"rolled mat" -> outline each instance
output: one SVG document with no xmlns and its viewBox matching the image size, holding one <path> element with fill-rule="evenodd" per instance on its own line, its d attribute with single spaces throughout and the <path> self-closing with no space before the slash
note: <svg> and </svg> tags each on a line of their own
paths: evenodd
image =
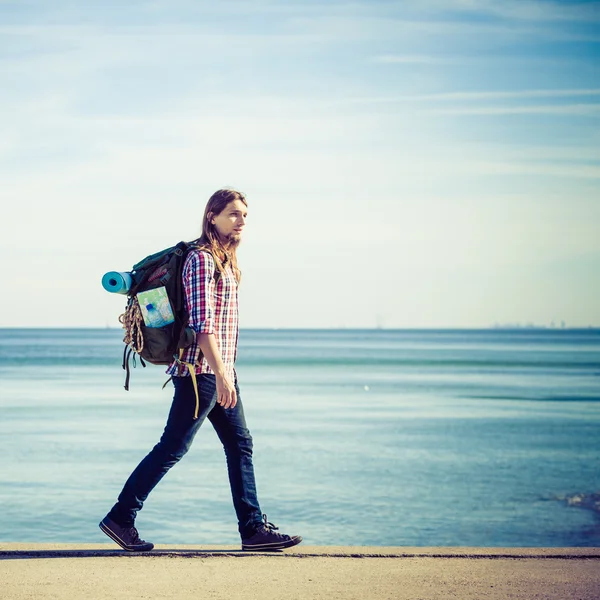
<svg viewBox="0 0 600 600">
<path fill-rule="evenodd" d="M 112 271 L 106 273 L 102 278 L 102 285 L 105 290 L 112 293 L 127 294 L 131 286 L 132 282 L 131 276 L 129 272 L 118 272 Z"/>
</svg>

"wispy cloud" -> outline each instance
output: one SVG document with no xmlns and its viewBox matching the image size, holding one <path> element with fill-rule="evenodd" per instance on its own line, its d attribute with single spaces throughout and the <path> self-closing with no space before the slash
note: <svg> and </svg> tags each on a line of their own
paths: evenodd
<svg viewBox="0 0 600 600">
<path fill-rule="evenodd" d="M 535 115 L 559 115 L 582 116 L 591 116 L 600 115 L 600 104 L 591 104 L 542 105 L 506 106 L 481 106 L 440 108 L 424 109 L 422 113 L 433 115 L 484 115 L 488 116 L 493 115 L 499 116 L 504 115 L 530 114 Z"/>
<path fill-rule="evenodd" d="M 520 175 L 534 175 L 548 177 L 559 177 L 573 179 L 600 179 L 600 167 L 591 165 L 558 165 L 554 163 L 518 162 L 474 162 L 471 166 L 474 172 L 476 171 L 481 174 Z"/>
<path fill-rule="evenodd" d="M 353 104 L 385 104 L 419 102 L 444 102 L 494 100 L 521 100 L 530 98 L 562 99 L 567 98 L 600 96 L 600 88 L 582 88 L 579 89 L 510 90 L 486 91 L 461 91 L 426 94 L 412 94 L 388 96 L 356 97 L 342 99 L 338 101 Z"/>
<path fill-rule="evenodd" d="M 372 62 L 386 64 L 447 64 L 451 62 L 455 62 L 461 59 L 454 59 L 446 56 L 424 55 L 397 55 L 389 54 L 387 55 L 382 55 L 373 57 Z"/>
<path fill-rule="evenodd" d="M 590 1 L 519 0 L 422 0 L 420 4 L 426 9 L 437 12 L 443 11 L 459 13 L 465 15 L 487 15 L 513 21 L 553 22 L 600 22 L 600 3 L 596 1 Z"/>
<path fill-rule="evenodd" d="M 499 91 L 483 91 L 453 92 L 415 96 L 414 98 L 420 100 L 479 100 L 486 99 L 517 98 L 558 98 L 584 96 L 600 96 L 600 88 L 583 88 L 581 89 L 547 89 L 525 90 Z"/>
</svg>

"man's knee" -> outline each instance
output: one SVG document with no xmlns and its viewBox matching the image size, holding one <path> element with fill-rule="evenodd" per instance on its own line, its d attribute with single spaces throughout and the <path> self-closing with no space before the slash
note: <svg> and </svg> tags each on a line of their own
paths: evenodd
<svg viewBox="0 0 600 600">
<path fill-rule="evenodd" d="M 160 441 L 155 447 L 155 451 L 160 453 L 166 462 L 173 464 L 177 463 L 188 451 L 191 446 L 192 439 L 172 437 L 174 436 L 163 435 Z"/>
<path fill-rule="evenodd" d="M 223 443 L 225 451 L 229 454 L 234 453 L 252 455 L 253 447 L 253 440 L 249 430 L 240 428 L 241 429 L 236 429 L 235 433 L 230 436 Z"/>
</svg>

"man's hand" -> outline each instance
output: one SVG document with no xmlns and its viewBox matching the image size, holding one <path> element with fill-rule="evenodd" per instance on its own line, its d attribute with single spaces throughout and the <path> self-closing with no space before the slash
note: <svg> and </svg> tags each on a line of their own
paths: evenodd
<svg viewBox="0 0 600 600">
<path fill-rule="evenodd" d="M 226 409 L 235 407 L 237 400 L 237 396 L 234 385 L 230 378 L 226 376 L 216 376 L 217 403 Z"/>
<path fill-rule="evenodd" d="M 217 403 L 226 409 L 235 407 L 237 401 L 237 397 L 234 384 L 231 378 L 226 374 L 222 359 L 214 334 L 200 333 L 196 337 L 204 356 L 216 377 Z"/>
</svg>

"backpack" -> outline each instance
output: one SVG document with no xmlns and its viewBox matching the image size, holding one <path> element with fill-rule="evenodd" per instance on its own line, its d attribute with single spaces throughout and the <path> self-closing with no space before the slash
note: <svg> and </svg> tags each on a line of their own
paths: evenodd
<svg viewBox="0 0 600 600">
<path fill-rule="evenodd" d="M 146 361 L 157 365 L 167 365 L 181 357 L 183 350 L 195 341 L 195 332 L 187 326 L 188 318 L 185 302 L 182 278 L 183 265 L 190 250 L 198 248 L 195 244 L 181 241 L 176 245 L 148 256 L 134 265 L 131 272 L 131 285 L 127 293 L 128 298 L 125 311 L 119 318 L 125 332 L 124 339 L 123 368 L 126 372 L 124 390 L 129 390 L 130 369 L 129 365 L 132 354 L 134 369 L 136 365 L 136 355 L 139 356 L 142 367 L 146 367 Z"/>
</svg>

